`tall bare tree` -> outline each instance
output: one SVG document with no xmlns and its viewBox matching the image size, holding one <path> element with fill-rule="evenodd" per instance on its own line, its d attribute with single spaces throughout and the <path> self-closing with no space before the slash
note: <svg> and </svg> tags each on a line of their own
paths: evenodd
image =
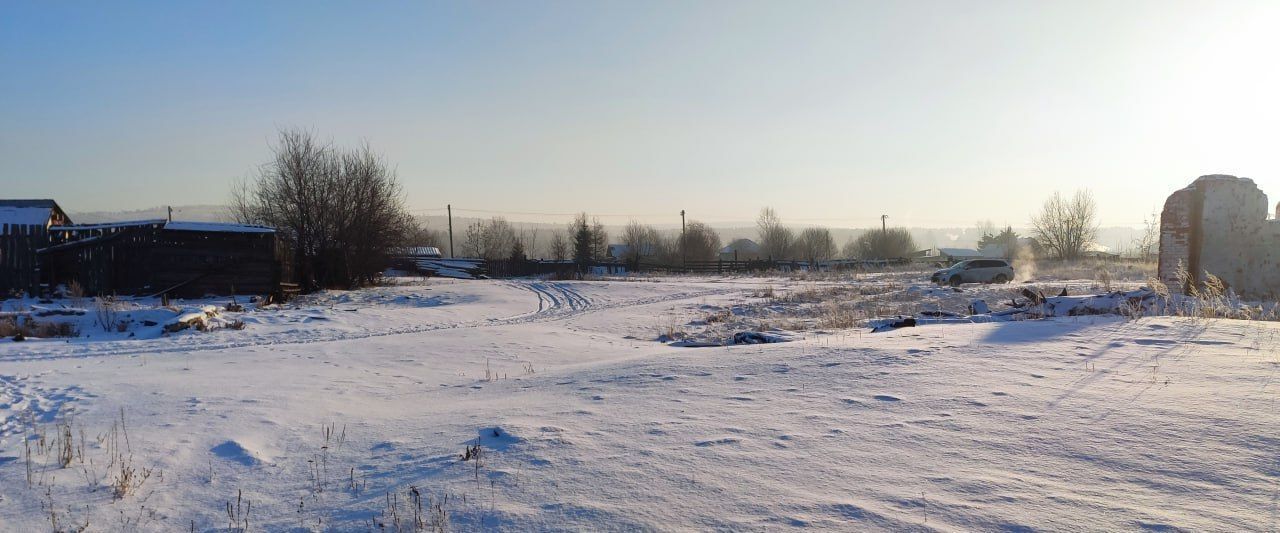
<svg viewBox="0 0 1280 533">
<path fill-rule="evenodd" d="M 709 261 L 717 258 L 721 245 L 721 240 L 717 232 L 702 222 L 690 221 L 686 226 L 685 230 L 678 238 L 677 246 L 682 258 L 691 261 Z"/>
<path fill-rule="evenodd" d="M 1150 261 L 1154 260 L 1159 245 L 1160 235 L 1159 229 L 1160 223 L 1158 215 L 1154 213 L 1144 221 L 1144 226 L 1142 234 L 1134 240 L 1134 246 L 1136 254 L 1145 261 Z"/>
<path fill-rule="evenodd" d="M 660 252 L 662 237 L 652 226 L 646 225 L 633 220 L 625 227 L 621 236 L 621 242 L 626 248 L 622 260 L 634 267 L 644 257 L 656 256 Z"/>
<path fill-rule="evenodd" d="M 837 253 L 836 244 L 829 230 L 825 228 L 815 227 L 803 230 L 795 241 L 796 254 L 802 259 L 806 260 L 811 266 L 815 266 L 820 262 L 830 259 Z"/>
<path fill-rule="evenodd" d="M 791 258 L 791 248 L 794 235 L 790 229 L 783 226 L 779 216 L 772 208 L 766 207 L 761 210 L 757 220 L 757 226 L 761 255 L 775 260 Z"/>
<path fill-rule="evenodd" d="M 598 218 L 593 220 L 591 227 L 591 252 L 592 258 L 596 261 L 601 261 L 606 259 L 608 255 L 608 235 Z"/>
<path fill-rule="evenodd" d="M 1046 201 L 1040 214 L 1033 216 L 1031 220 L 1032 231 L 1037 242 L 1047 251 L 1060 259 L 1077 259 L 1094 239 L 1098 228 L 1096 206 L 1092 194 L 1087 190 L 1079 190 L 1069 199 L 1056 192 Z"/>
<path fill-rule="evenodd" d="M 279 132 L 272 159 L 261 167 L 256 176 L 240 185 L 231 196 L 232 215 L 241 222 L 274 226 L 292 253 L 294 273 L 303 288 L 309 290 L 325 287 L 354 287 L 371 281 L 379 275 L 388 263 L 393 248 L 404 244 L 407 231 L 414 225 L 411 217 L 404 208 L 401 188 L 390 165 L 367 145 L 352 149 L 342 149 L 317 140 L 310 131 L 289 128 Z"/>
<path fill-rule="evenodd" d="M 536 227 L 526 230 L 522 227 L 518 235 L 521 245 L 522 251 L 527 251 L 529 256 L 533 256 L 540 257 L 537 250 L 538 236 L 538 230 Z"/>
<path fill-rule="evenodd" d="M 509 222 L 503 217 L 494 217 L 489 220 L 482 220 L 474 222 L 467 227 L 462 247 L 465 256 L 494 260 L 511 258 L 519 238 L 515 230 Z M 522 242 L 519 250 L 522 254 L 524 250 Z"/>
<path fill-rule="evenodd" d="M 564 261 L 570 257 L 570 248 L 569 241 L 566 237 L 564 231 L 555 231 L 552 235 L 550 243 L 550 251 L 552 259 L 558 261 Z"/>
<path fill-rule="evenodd" d="M 916 245 L 910 231 L 905 228 L 889 228 L 885 230 L 869 230 L 847 244 L 844 249 L 844 255 L 849 258 L 864 259 L 902 259 L 911 257 L 912 253 L 916 251 Z"/>
</svg>

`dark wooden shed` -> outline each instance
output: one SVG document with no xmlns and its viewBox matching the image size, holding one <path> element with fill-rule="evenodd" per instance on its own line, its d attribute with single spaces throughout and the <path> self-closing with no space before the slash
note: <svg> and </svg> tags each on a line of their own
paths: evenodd
<svg viewBox="0 0 1280 533">
<path fill-rule="evenodd" d="M 44 283 L 51 287 L 77 281 L 87 294 L 167 295 L 177 297 L 199 297 L 207 295 L 246 294 L 269 294 L 279 291 L 282 282 L 288 281 L 284 263 L 285 250 L 279 243 L 274 229 L 260 226 L 217 223 L 168 221 L 164 219 L 89 225 L 54 226 L 50 228 L 50 245 L 39 251 Z"/>
<path fill-rule="evenodd" d="M 0 296 L 16 292 L 25 292 L 31 294 L 38 292 L 41 274 L 37 251 L 49 244 L 49 227 L 70 224 L 70 220 L 58 204 L 50 199 L 0 199 Z"/>
</svg>

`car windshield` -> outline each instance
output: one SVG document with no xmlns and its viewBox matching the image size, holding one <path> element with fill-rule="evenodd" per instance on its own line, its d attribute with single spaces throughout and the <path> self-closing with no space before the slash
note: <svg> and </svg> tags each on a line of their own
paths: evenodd
<svg viewBox="0 0 1280 533">
<path fill-rule="evenodd" d="M 962 268 L 966 266 L 972 262 L 968 260 L 965 261 L 961 261 L 956 263 L 952 265 L 949 269 L 955 269 Z"/>
</svg>

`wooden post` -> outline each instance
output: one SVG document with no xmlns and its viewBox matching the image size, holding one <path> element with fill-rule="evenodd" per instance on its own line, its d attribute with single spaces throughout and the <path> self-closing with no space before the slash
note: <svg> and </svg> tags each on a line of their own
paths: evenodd
<svg viewBox="0 0 1280 533">
<path fill-rule="evenodd" d="M 687 246 L 686 225 L 685 218 L 686 212 L 682 209 L 680 214 L 682 219 L 682 233 L 681 242 L 682 266 L 687 263 L 687 252 L 686 254 Z"/>
<path fill-rule="evenodd" d="M 454 248 L 453 231 L 451 211 L 451 204 L 447 204 L 448 221 L 449 243 L 449 257 L 454 259 Z"/>
</svg>

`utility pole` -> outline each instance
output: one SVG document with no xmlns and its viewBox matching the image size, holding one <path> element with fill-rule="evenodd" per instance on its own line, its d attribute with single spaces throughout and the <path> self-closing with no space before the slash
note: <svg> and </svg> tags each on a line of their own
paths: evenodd
<svg viewBox="0 0 1280 533">
<path fill-rule="evenodd" d="M 454 258 L 454 254 L 453 231 L 451 209 L 451 204 L 448 204 L 447 207 L 448 225 L 449 239 L 449 256 L 451 259 Z"/>
<path fill-rule="evenodd" d="M 682 265 L 683 267 L 687 262 L 687 255 L 686 251 L 687 247 L 686 224 L 685 218 L 686 214 L 685 210 L 682 209 L 680 214 L 682 219 L 682 234 L 681 243 Z"/>
<path fill-rule="evenodd" d="M 882 234 L 887 234 L 887 226 L 886 221 L 888 217 L 888 215 L 883 213 L 881 217 L 882 221 Z"/>
</svg>

